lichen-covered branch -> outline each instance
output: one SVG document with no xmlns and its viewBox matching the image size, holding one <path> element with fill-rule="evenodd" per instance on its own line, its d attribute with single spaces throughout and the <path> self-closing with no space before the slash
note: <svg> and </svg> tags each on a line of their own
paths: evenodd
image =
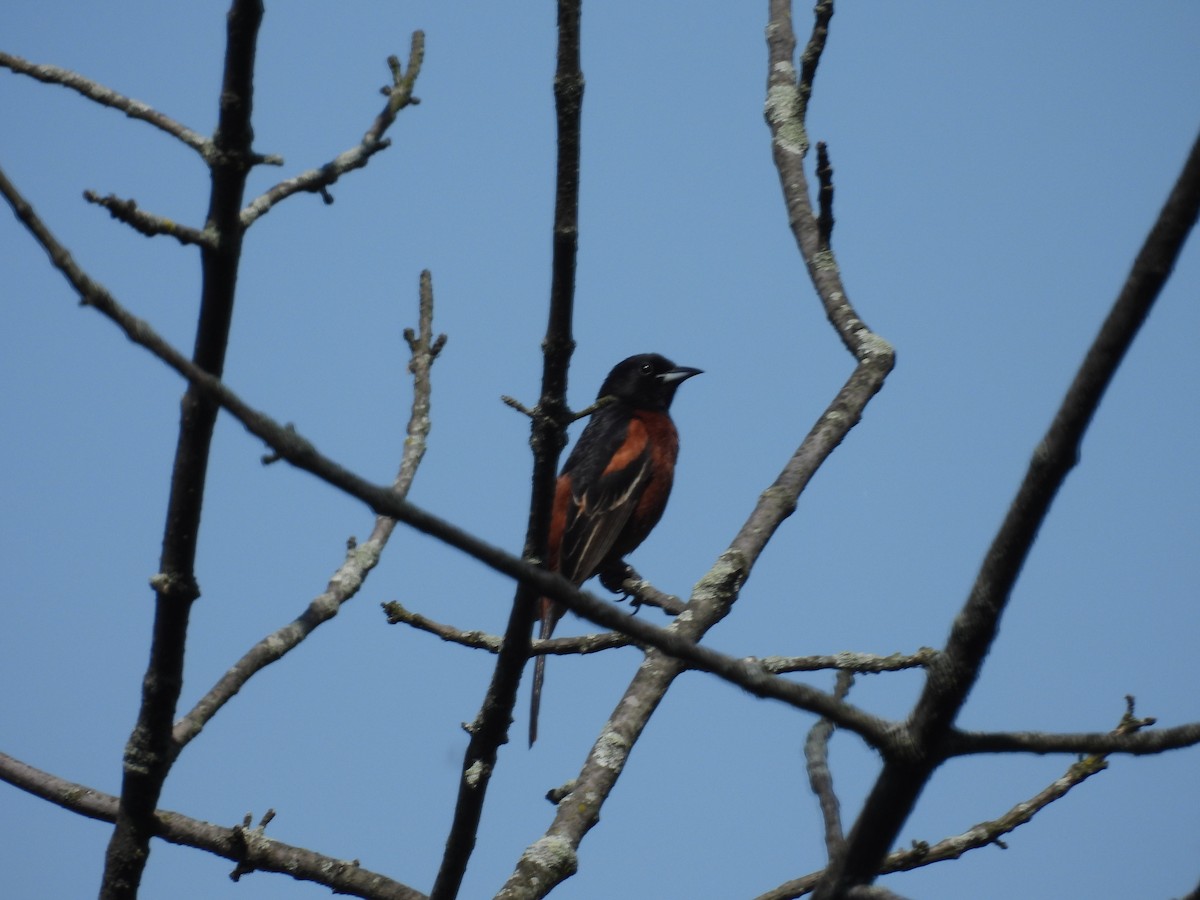
<svg viewBox="0 0 1200 900">
<path fill-rule="evenodd" d="M 899 671 L 928 666 L 937 655 L 937 651 L 930 648 L 921 648 L 916 653 L 910 654 L 897 653 L 886 656 L 865 653 L 843 652 L 835 654 L 794 657 L 763 657 L 759 661 L 767 671 L 776 674 L 830 670 L 838 670 L 859 673 L 878 673 L 888 671 Z"/>
</svg>

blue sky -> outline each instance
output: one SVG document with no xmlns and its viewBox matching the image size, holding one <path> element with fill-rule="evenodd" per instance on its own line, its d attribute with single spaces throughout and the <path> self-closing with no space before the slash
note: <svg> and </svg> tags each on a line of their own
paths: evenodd
<svg viewBox="0 0 1200 900">
<path fill-rule="evenodd" d="M 810 115 L 811 136 L 829 142 L 837 186 L 834 247 L 859 314 L 897 348 L 898 366 L 860 425 L 816 477 L 709 643 L 734 655 L 909 651 L 941 644 L 1028 461 L 1179 169 L 1200 121 L 1200 5 L 1182 2 L 970 3 L 844 4 L 835 16 Z M 252 174 L 252 195 L 355 144 L 380 107 L 388 53 L 406 53 L 413 28 L 428 32 L 419 106 L 401 113 L 390 149 L 334 187 L 334 205 L 302 195 L 271 211 L 248 234 L 226 378 L 246 400 L 295 426 L 332 457 L 381 483 L 395 472 L 410 397 L 401 329 L 415 322 L 418 271 L 433 270 L 437 327 L 450 340 L 434 371 L 433 435 L 412 499 L 501 546 L 520 548 L 528 496 L 527 423 L 496 398 L 535 399 L 548 289 L 552 199 L 554 18 L 552 4 L 271 4 L 257 54 L 256 147 L 287 162 Z M 683 387 L 674 406 L 684 450 L 665 520 L 632 560 L 660 588 L 684 595 L 723 549 L 853 366 L 818 307 L 788 232 L 763 118 L 765 4 L 609 2 L 584 9 L 584 144 L 572 403 L 584 407 L 617 359 L 650 349 L 707 372 Z M 0 647 L 0 750 L 72 780 L 116 792 L 122 749 L 136 713 L 182 382 L 75 299 L 13 217 L 0 215 L 4 326 L 0 331 L 0 509 L 5 621 Z M 445 838 L 465 739 L 493 660 L 385 622 L 377 604 L 390 599 L 458 627 L 502 631 L 512 591 L 505 578 L 401 529 L 361 594 L 287 659 L 259 675 L 182 755 L 165 789 L 163 806 L 226 825 L 275 807 L 271 836 L 362 864 L 428 891 Z M 1195 340 L 1200 332 L 1200 248 L 1194 238 L 1105 400 L 1019 583 L 962 725 L 989 729 L 1108 730 L 1129 693 L 1165 726 L 1200 719 L 1192 662 L 1200 624 Z M 652 722 L 580 856 L 580 871 L 555 897 L 750 897 L 822 864 L 821 826 L 800 750 L 812 719 L 695 673 L 681 678 Z M 193 153 L 150 128 L 60 89 L 0 72 L 0 164 L 87 270 L 180 347 L 191 348 L 198 290 L 196 251 L 137 235 L 79 199 L 87 187 L 192 225 L 203 224 L 208 174 Z M 884 882 L 917 898 L 1182 896 L 1200 879 L 1200 756 L 1188 750 L 1156 758 L 1115 758 L 1108 769 L 997 847 Z M 262 446 L 224 417 L 214 447 L 182 708 L 187 709 L 255 641 L 297 615 L 340 563 L 347 536 L 370 533 L 369 512 L 303 473 L 258 464 Z M 215 123 L 226 4 L 8 2 L 0 10 L 0 47 L 76 70 L 207 133 Z M 572 777 L 639 661 L 628 651 L 550 661 L 538 747 L 523 748 L 525 697 L 501 760 L 463 897 L 491 897 L 553 816 L 542 794 Z M 95 892 L 109 829 L 0 786 L 5 895 L 73 898 Z M 957 761 L 940 770 L 900 839 L 934 841 L 1001 814 L 1063 773 L 1072 759 L 1012 757 Z M 145 897 L 319 897 L 327 891 L 266 874 L 232 885 L 229 862 L 156 842 Z M 874 778 L 878 760 L 851 735 L 834 736 L 831 762 L 848 821 Z M 919 675 L 860 677 L 851 699 L 883 715 L 903 716 L 919 687 Z"/>
</svg>

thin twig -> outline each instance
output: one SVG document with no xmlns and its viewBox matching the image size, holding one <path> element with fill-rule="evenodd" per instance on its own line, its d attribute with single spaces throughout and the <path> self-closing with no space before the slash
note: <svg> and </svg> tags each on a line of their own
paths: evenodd
<svg viewBox="0 0 1200 900">
<path fill-rule="evenodd" d="M 823 717 L 811 728 L 805 744 L 806 767 L 812 792 L 817 797 L 825 827 L 825 838 L 828 858 L 832 860 L 841 854 L 844 846 L 844 835 L 841 822 L 840 803 L 834 790 L 832 774 L 829 765 L 829 741 L 834 729 L 833 723 Z M 844 700 L 853 684 L 853 674 L 843 670 L 838 673 L 833 697 L 838 700 Z"/>
<path fill-rule="evenodd" d="M 680 598 L 660 591 L 639 574 L 633 567 L 622 562 L 614 571 L 600 573 L 600 579 L 605 588 L 615 593 L 620 593 L 630 597 L 635 608 L 645 605 L 659 608 L 669 615 L 679 615 L 687 606 Z"/>
<path fill-rule="evenodd" d="M 464 630 L 432 620 L 418 613 L 412 612 L 396 601 L 381 603 L 389 624 L 403 624 L 434 635 L 445 641 L 496 654 L 500 652 L 504 641 L 502 636 L 475 630 Z M 628 636 L 613 632 L 605 632 L 544 640 L 534 639 L 531 644 L 531 655 L 586 655 L 611 649 L 630 646 L 634 643 Z"/>
<path fill-rule="evenodd" d="M 540 398 L 531 420 L 530 444 L 534 455 L 530 507 L 523 551 L 524 560 L 545 561 L 559 456 L 565 444 L 569 414 L 566 400 L 568 369 L 575 342 L 572 331 L 577 250 L 580 155 L 580 129 L 584 82 L 580 61 L 580 28 L 581 0 L 557 0 L 558 43 L 554 89 L 557 129 L 557 161 L 555 207 L 552 235 L 551 287 L 547 328 L 543 343 L 543 367 Z M 442 862 L 431 895 L 434 900 L 453 900 L 458 894 L 475 842 L 485 797 L 500 747 L 507 741 L 519 684 L 530 651 L 532 630 L 540 595 L 534 584 L 524 580 L 519 583 L 505 630 L 505 639 L 481 708 L 472 726 L 460 776 L 458 796 Z"/>
<path fill-rule="evenodd" d="M 813 9 L 814 23 L 809 40 L 801 56 L 801 68 L 799 76 L 796 80 L 799 98 L 798 117 L 801 122 L 806 121 L 808 104 L 810 100 L 817 70 L 828 35 L 829 25 L 834 12 L 834 0 L 820 0 Z M 772 25 L 778 20 L 773 13 L 771 17 Z"/>
<path fill-rule="evenodd" d="M 223 705 L 235 696 L 252 676 L 296 647 L 320 625 L 336 616 L 343 604 L 355 596 L 378 561 L 395 527 L 395 519 L 377 515 L 370 537 L 364 543 L 349 542 L 344 562 L 331 577 L 324 592 L 316 597 L 296 619 L 261 640 L 233 665 L 191 711 L 176 723 L 173 730 L 173 752 L 176 756 Z M 423 271 L 420 278 L 418 332 L 406 329 L 405 336 L 411 352 L 408 369 L 413 376 L 413 399 L 401 461 L 393 487 L 398 497 L 406 497 L 425 453 L 430 427 L 431 367 L 445 341 L 445 335 L 432 336 L 433 294 L 430 272 Z"/>
<path fill-rule="evenodd" d="M 365 166 L 375 154 L 390 146 L 390 140 L 384 137 L 400 110 L 420 102 L 413 94 L 416 80 L 420 73 L 424 55 L 424 33 L 418 30 L 412 33 L 408 69 L 404 70 L 396 56 L 389 57 L 388 61 L 393 83 L 383 90 L 387 97 L 383 108 L 358 144 L 342 153 L 319 168 L 310 170 L 276 184 L 250 202 L 240 213 L 241 227 L 246 228 L 280 202 L 295 194 L 302 192 L 318 193 L 330 204 L 333 199 L 327 190 L 346 173 Z"/>
<path fill-rule="evenodd" d="M 122 199 L 111 194 L 102 197 L 91 190 L 86 190 L 83 195 L 85 200 L 107 209 L 112 217 L 129 225 L 142 234 L 148 236 L 164 235 L 173 237 L 183 245 L 193 244 L 210 249 L 215 249 L 215 239 L 211 234 L 191 227 L 181 225 L 169 219 L 149 213 L 139 208 L 133 199 Z"/>
<path fill-rule="evenodd" d="M 45 83 L 60 85 L 72 90 L 97 103 L 120 111 L 131 118 L 143 121 L 176 138 L 208 160 L 213 152 L 213 144 L 208 138 L 186 127 L 144 103 L 125 96 L 79 74 L 53 65 L 36 64 L 11 54 L 0 52 L 0 65 L 20 74 L 27 75 Z"/>
<path fill-rule="evenodd" d="M 1200 723 L 1190 723 L 1142 733 L 1131 736 L 1103 732 L 1054 734 L 1039 732 L 969 732 L 951 731 L 946 740 L 945 757 L 953 757 L 987 753 L 1018 752 L 1039 754 L 1058 753 L 1119 753 L 1133 755 L 1151 755 L 1200 743 Z M 1147 724 L 1155 722 L 1153 718 L 1145 720 Z"/>
</svg>

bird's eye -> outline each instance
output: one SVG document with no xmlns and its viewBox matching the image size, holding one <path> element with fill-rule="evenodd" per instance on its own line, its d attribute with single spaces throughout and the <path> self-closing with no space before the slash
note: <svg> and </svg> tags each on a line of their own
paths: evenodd
<svg viewBox="0 0 1200 900">
<path fill-rule="evenodd" d="M 654 368 L 651 363 L 647 362 L 641 366 L 641 372 L 646 375 L 653 374 Z"/>
</svg>

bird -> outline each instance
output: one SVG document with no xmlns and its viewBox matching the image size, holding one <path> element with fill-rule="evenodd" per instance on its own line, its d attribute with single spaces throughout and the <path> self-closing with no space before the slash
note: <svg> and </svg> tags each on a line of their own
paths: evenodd
<svg viewBox="0 0 1200 900">
<path fill-rule="evenodd" d="M 596 399 L 600 403 L 568 457 L 557 479 L 548 537 L 546 567 L 578 586 L 600 573 L 607 586 L 611 581 L 604 573 L 615 573 L 626 556 L 639 546 L 662 517 L 672 486 L 679 445 L 678 433 L 668 411 L 679 385 L 703 370 L 678 365 L 656 352 L 631 356 L 617 364 L 603 381 Z M 530 748 L 538 736 L 538 719 L 546 656 L 538 655 L 535 660 L 529 728 Z M 540 639 L 549 639 L 566 608 L 548 597 L 539 600 Z"/>
</svg>

